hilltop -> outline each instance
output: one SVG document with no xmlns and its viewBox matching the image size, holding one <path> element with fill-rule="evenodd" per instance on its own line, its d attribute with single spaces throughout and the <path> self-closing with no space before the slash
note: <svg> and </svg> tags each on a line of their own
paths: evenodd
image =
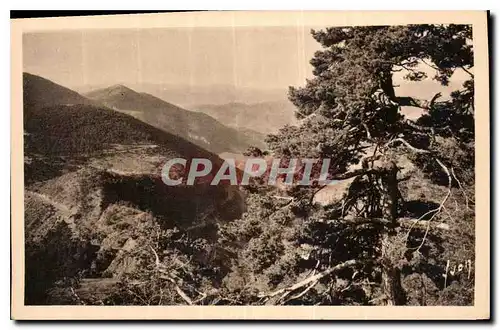
<svg viewBox="0 0 500 330">
<path fill-rule="evenodd" d="M 40 106 L 60 104 L 93 104 L 95 103 L 76 92 L 63 86 L 57 84 L 49 80 L 36 75 L 25 72 L 23 74 L 23 101 L 25 106 L 35 105 Z"/>
</svg>

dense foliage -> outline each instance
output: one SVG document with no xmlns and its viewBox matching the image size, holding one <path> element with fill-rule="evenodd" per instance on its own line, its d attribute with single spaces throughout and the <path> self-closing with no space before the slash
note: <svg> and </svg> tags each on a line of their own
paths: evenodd
<svg viewBox="0 0 500 330">
<path fill-rule="evenodd" d="M 24 107 L 25 152 L 29 153 L 47 155 L 73 156 L 98 153 L 110 149 L 115 145 L 153 144 L 159 147 L 158 152 L 166 156 L 178 156 L 182 154 L 192 157 L 205 157 L 211 159 L 217 159 L 215 155 L 177 136 L 151 126 L 128 115 L 117 112 L 103 106 L 99 106 L 80 104 L 72 104 L 68 105 L 34 106 Z"/>
<path fill-rule="evenodd" d="M 333 179 L 352 180 L 342 199 L 322 207 L 314 204 L 314 196 L 325 187 L 318 183 L 310 187 L 290 187 L 286 192 L 290 199 L 284 204 L 279 192 L 255 192 L 248 198 L 249 210 L 243 219 L 226 226 L 232 235 L 230 241 L 238 242 L 241 249 L 235 268 L 245 279 L 246 286 L 259 292 L 262 303 L 335 304 L 473 304 L 473 277 L 470 273 L 474 250 L 473 196 L 474 178 L 474 109 L 472 31 L 470 26 L 454 25 L 411 25 L 407 26 L 354 27 L 328 28 L 311 34 L 324 47 L 312 59 L 314 78 L 307 81 L 305 87 L 290 88 L 290 100 L 295 104 L 300 125 L 286 127 L 268 138 L 270 152 L 276 157 L 287 159 L 294 157 L 332 160 L 329 171 Z M 446 86 L 456 70 L 463 70 L 470 78 L 463 83 L 463 89 L 451 93 L 450 97 L 441 99 L 440 93 L 427 100 L 397 95 L 395 84 L 396 74 L 414 82 L 427 79 L 430 71 L 434 74 L 431 78 Z M 467 278 L 462 277 L 450 287 L 449 262 L 460 264 L 461 271 L 469 264 Z M 400 109 L 409 106 L 424 109 L 424 115 L 415 122 L 405 118 Z M 399 170 L 417 165 L 409 177 L 403 178 Z M 279 288 L 286 289 L 277 296 L 268 293 Z M 324 275 L 316 280 L 314 273 Z"/>
</svg>

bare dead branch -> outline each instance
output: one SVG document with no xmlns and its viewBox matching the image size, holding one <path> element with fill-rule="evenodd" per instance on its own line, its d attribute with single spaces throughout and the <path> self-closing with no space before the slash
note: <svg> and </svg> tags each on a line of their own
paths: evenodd
<svg viewBox="0 0 500 330">
<path fill-rule="evenodd" d="M 305 286 L 318 281 L 325 277 L 345 268 L 354 266 L 362 264 L 361 261 L 353 259 L 337 265 L 326 270 L 313 276 L 309 277 L 304 280 L 293 285 L 289 287 L 278 290 L 267 294 L 262 294 L 258 296 L 262 297 L 271 298 L 281 294 L 283 295 L 281 299 L 290 293 Z"/>
<path fill-rule="evenodd" d="M 285 301 L 284 302 L 297 299 L 303 296 L 317 284 L 319 280 L 312 282 L 312 284 L 310 285 L 304 290 L 300 293 L 296 295 L 291 297 Z"/>
<path fill-rule="evenodd" d="M 445 202 L 447 201 L 451 194 L 452 180 L 450 172 L 446 166 L 438 159 L 436 157 L 436 160 L 440 166 L 444 169 L 448 177 L 448 191 L 445 197 L 442 201 L 437 209 L 437 210 L 428 221 L 427 224 L 426 230 L 422 239 L 422 241 L 418 247 L 416 248 L 416 252 L 418 252 L 425 242 L 426 239 L 430 228 L 430 224 L 431 222 L 435 217 L 444 207 Z"/>
<path fill-rule="evenodd" d="M 426 230 L 423 238 L 421 244 L 416 248 L 417 252 L 422 247 L 428 234 L 430 226 L 430 223 L 435 217 L 444 207 L 445 202 L 447 201 L 451 194 L 451 188 L 452 180 L 450 172 L 446 166 L 436 157 L 435 158 L 436 161 L 447 175 L 448 177 L 448 191 L 445 197 L 439 206 L 439 207 L 433 210 L 429 211 L 423 215 L 418 219 L 415 222 L 409 230 L 406 237 L 408 238 L 413 227 L 428 214 L 433 213 L 430 219 L 428 220 Z M 386 143 L 386 147 L 395 142 L 400 142 L 404 144 L 408 148 L 414 152 L 418 153 L 427 154 L 432 154 L 429 150 L 420 149 L 413 146 L 402 138 L 397 138 Z"/>
<path fill-rule="evenodd" d="M 150 246 L 149 246 L 153 253 L 155 257 L 155 264 L 157 268 L 160 264 L 159 258 L 155 250 Z"/>
<path fill-rule="evenodd" d="M 289 201 L 293 201 L 294 199 L 294 197 L 284 196 L 272 195 L 271 197 L 275 198 L 276 199 L 284 200 Z"/>
<path fill-rule="evenodd" d="M 458 184 L 461 191 L 464 196 L 466 205 L 466 209 L 469 210 L 469 199 L 461 183 L 458 179 L 456 175 L 455 174 L 453 166 L 451 169 L 451 174 L 452 172 L 453 177 Z"/>
<path fill-rule="evenodd" d="M 431 218 L 427 221 L 426 226 L 426 230 L 424 236 L 420 245 L 416 249 L 417 253 L 423 245 L 428 234 L 430 227 L 431 222 L 440 211 L 444 209 L 444 205 L 446 201 L 447 201 L 451 194 L 451 177 L 450 172 L 446 166 L 438 159 L 436 158 L 437 163 L 440 165 L 448 176 L 449 181 L 448 186 L 448 191 L 445 197 L 438 207 L 429 211 L 425 213 L 413 222 L 408 231 L 406 237 L 407 241 L 413 228 L 427 215 L 432 214 Z M 446 224 L 439 224 L 438 227 L 445 227 L 441 229 L 450 229 Z"/>
<path fill-rule="evenodd" d="M 200 293 L 202 296 L 196 300 L 192 302 L 194 303 L 192 304 L 196 304 L 204 300 L 207 296 L 207 294 L 205 293 Z"/>
<path fill-rule="evenodd" d="M 366 123 L 362 123 L 362 124 L 365 129 L 368 141 L 369 139 L 370 141 L 372 137 L 369 129 Z"/>
<path fill-rule="evenodd" d="M 412 151 L 418 153 L 426 154 L 430 154 L 431 152 L 428 150 L 420 149 L 413 146 L 403 138 L 396 138 L 386 143 L 385 147 L 386 146 L 387 147 L 396 142 L 400 142 L 402 143 L 408 148 Z"/>
<path fill-rule="evenodd" d="M 437 208 L 428 211 L 422 215 L 417 219 L 414 220 L 414 221 L 409 228 L 406 236 L 406 240 L 408 240 L 409 236 L 411 233 L 411 232 L 415 226 L 419 225 L 419 221 L 420 221 L 428 215 L 432 213 L 434 213 L 438 211 L 438 209 Z"/>
<path fill-rule="evenodd" d="M 191 299 L 184 293 L 176 283 L 174 283 L 174 286 L 176 291 L 183 299 L 188 305 L 193 305 L 193 303 Z"/>
<path fill-rule="evenodd" d="M 153 251 L 155 258 L 155 263 L 157 271 L 160 273 L 160 278 L 170 281 L 174 286 L 174 288 L 181 298 L 189 305 L 193 305 L 192 301 L 184 291 L 179 287 L 177 283 L 170 275 L 166 270 L 166 267 L 161 263 L 160 263 L 158 255 L 154 249 L 150 246 L 149 246 L 152 251 Z"/>
</svg>

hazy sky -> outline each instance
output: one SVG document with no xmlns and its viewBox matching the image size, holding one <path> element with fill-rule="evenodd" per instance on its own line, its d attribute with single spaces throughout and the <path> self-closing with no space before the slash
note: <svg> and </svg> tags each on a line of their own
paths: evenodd
<svg viewBox="0 0 500 330">
<path fill-rule="evenodd" d="M 302 85 L 311 72 L 309 61 L 313 54 L 320 46 L 309 33 L 310 28 L 286 27 L 272 27 L 252 28 L 243 27 L 239 28 L 183 28 L 95 30 L 34 33 L 23 35 L 23 51 L 24 71 L 39 75 L 71 88 L 76 88 L 87 85 L 110 85 L 118 83 L 133 85 L 144 83 L 161 83 L 197 86 L 215 84 L 234 84 L 239 87 L 278 88 L 285 88 L 290 85 Z"/>
</svg>

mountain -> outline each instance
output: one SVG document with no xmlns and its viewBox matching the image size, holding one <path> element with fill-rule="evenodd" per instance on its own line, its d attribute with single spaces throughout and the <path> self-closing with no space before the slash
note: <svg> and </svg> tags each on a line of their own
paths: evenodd
<svg viewBox="0 0 500 330">
<path fill-rule="evenodd" d="M 287 124 L 291 125 L 297 123 L 294 114 L 295 108 L 292 103 L 286 99 L 286 93 L 270 92 L 266 93 L 256 91 L 253 93 L 247 90 L 246 97 L 240 92 L 232 91 L 236 94 L 227 93 L 238 99 L 247 99 L 249 102 L 234 102 L 230 101 L 221 103 L 222 98 L 214 98 L 212 103 L 208 103 L 199 102 L 198 104 L 190 105 L 188 109 L 204 113 L 209 115 L 225 125 L 241 129 L 245 128 L 265 134 L 276 132 L 280 128 Z M 460 88 L 463 81 L 450 81 L 449 86 L 442 86 L 439 82 L 432 80 L 428 80 L 417 82 L 402 80 L 395 89 L 398 96 L 410 96 L 423 99 L 430 99 L 438 92 L 442 93 L 440 100 L 448 99 L 451 92 Z M 415 107 L 403 107 L 402 112 L 408 119 L 415 119 L 422 115 L 423 110 Z M 200 100 L 209 99 L 202 94 L 199 98 L 193 97 L 194 100 Z M 162 93 L 160 90 L 156 93 Z"/>
<path fill-rule="evenodd" d="M 67 294 L 66 279 L 78 279 L 71 286 L 78 296 L 98 296 L 103 287 L 117 282 L 141 268 L 151 255 L 151 248 L 160 244 L 154 239 L 162 232 L 175 230 L 182 231 L 192 239 L 216 246 L 217 238 L 216 223 L 230 221 L 241 216 L 244 209 L 243 200 L 237 187 L 226 185 L 211 186 L 208 182 L 198 182 L 193 186 L 166 186 L 161 179 L 162 164 L 173 158 L 209 158 L 216 170 L 222 161 L 218 156 L 178 136 L 159 129 L 130 116 L 91 101 L 75 92 L 42 78 L 24 74 L 24 137 L 25 281 L 25 303 L 30 305 L 75 303 L 73 293 Z M 202 256 L 195 256 L 192 260 L 204 260 Z"/>
<path fill-rule="evenodd" d="M 250 146 L 262 147 L 263 142 L 261 136 L 240 132 L 236 129 L 225 126 L 210 116 L 205 114 L 186 110 L 147 93 L 140 93 L 122 85 L 115 85 L 110 87 L 89 92 L 85 95 L 96 102 L 101 103 L 115 110 L 135 117 L 158 128 L 184 138 L 214 153 L 229 152 L 242 152 Z"/>
<path fill-rule="evenodd" d="M 296 123 L 294 115 L 294 107 L 288 100 L 279 101 L 252 103 L 247 104 L 245 103 L 234 102 L 221 105 L 197 105 L 192 107 L 193 110 L 207 114 L 213 117 L 224 124 L 233 127 L 240 127 L 266 134 L 275 132 L 280 128 L 288 124 L 290 125 Z"/>
<path fill-rule="evenodd" d="M 128 85 L 134 90 L 147 93 L 181 106 L 186 109 L 191 109 L 193 105 L 202 104 L 210 104 L 221 105 L 234 102 L 248 103 L 282 101 L 287 99 L 287 88 L 255 88 L 239 86 L 228 84 L 194 85 L 183 85 L 168 83 L 142 83 L 139 85 Z M 82 92 L 87 89 L 81 88 Z"/>
<path fill-rule="evenodd" d="M 41 77 L 25 73 L 23 79 L 25 146 L 26 150 L 40 154 L 63 155 L 82 154 L 103 151 L 115 144 L 155 144 L 170 152 L 175 151 L 175 157 L 181 153 L 189 157 L 203 156 L 212 158 L 216 156 L 176 135 L 163 131 L 125 114 L 115 111 L 85 97 L 65 87 L 61 86 Z"/>
<path fill-rule="evenodd" d="M 43 105 L 66 104 L 93 104 L 95 103 L 76 92 L 44 78 L 25 72 L 23 75 L 23 100 L 25 106 L 35 105 L 39 106 Z"/>
<path fill-rule="evenodd" d="M 160 108 L 165 107 L 169 109 L 182 110 L 182 109 L 149 94 L 143 93 L 139 93 L 121 84 L 117 84 L 106 88 L 90 91 L 84 95 L 90 99 L 93 99 L 115 108 L 128 110 L 145 108 Z"/>
</svg>

